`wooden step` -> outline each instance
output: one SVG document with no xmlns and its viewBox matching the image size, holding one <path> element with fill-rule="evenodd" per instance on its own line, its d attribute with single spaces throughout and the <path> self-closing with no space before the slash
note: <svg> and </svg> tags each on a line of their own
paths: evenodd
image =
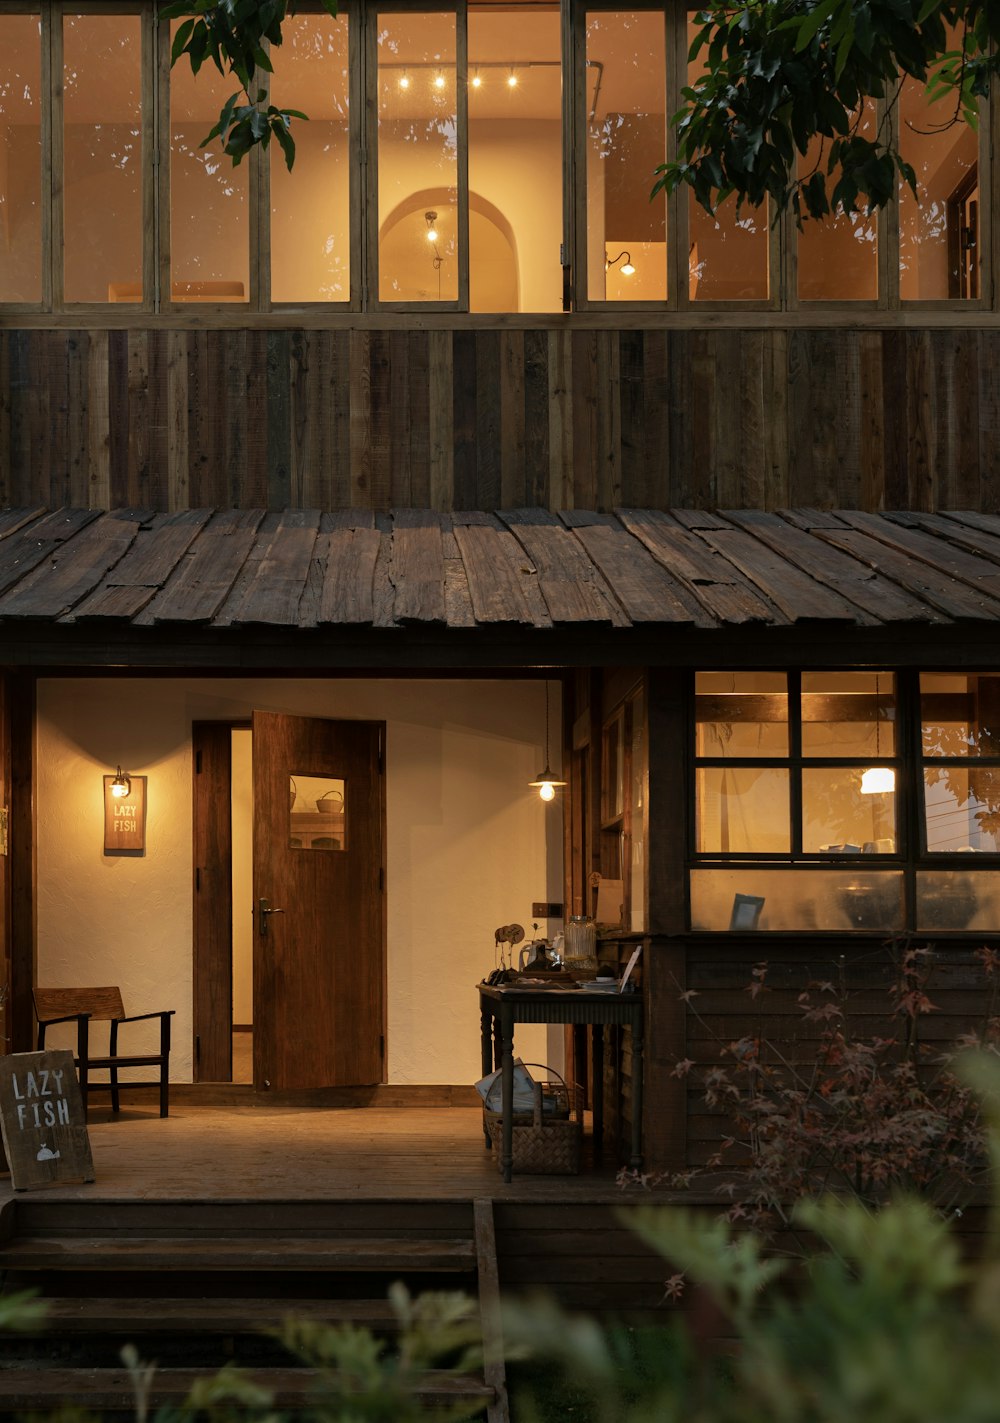
<svg viewBox="0 0 1000 1423">
<path fill-rule="evenodd" d="M 222 1335 L 249 1334 L 276 1328 L 289 1316 L 335 1325 L 350 1324 L 384 1335 L 399 1330 L 396 1313 L 386 1300 L 353 1299 L 349 1300 L 222 1298 L 57 1298 L 44 1298 L 47 1332 L 62 1335 L 119 1335 L 129 1337 L 147 1334 L 201 1334 Z"/>
<path fill-rule="evenodd" d="M 81 1235 L 15 1236 L 0 1249 L 0 1270 L 126 1271 L 329 1272 L 362 1272 L 394 1274 L 474 1271 L 476 1264 L 476 1251 L 471 1239 L 368 1239 L 286 1236 L 208 1238 Z"/>
<path fill-rule="evenodd" d="M 0 1368 L 0 1407 L 1 1411 L 51 1409 L 71 1403 L 92 1411 L 134 1412 L 135 1398 L 132 1380 L 125 1368 L 37 1368 Z M 428 1406 L 444 1407 L 451 1403 L 482 1400 L 484 1410 L 494 1401 L 494 1390 L 478 1378 L 444 1372 L 430 1372 L 420 1377 L 414 1392 Z M 270 1392 L 276 1407 L 300 1406 L 325 1375 L 308 1368 L 240 1369 L 240 1375 Z M 205 1370 L 164 1368 L 155 1371 L 149 1400 L 152 1407 L 181 1403 L 197 1380 L 205 1378 Z"/>
</svg>

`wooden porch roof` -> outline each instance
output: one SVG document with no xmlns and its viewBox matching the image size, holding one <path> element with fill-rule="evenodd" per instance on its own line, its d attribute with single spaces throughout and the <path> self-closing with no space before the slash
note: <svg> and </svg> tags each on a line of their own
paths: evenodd
<svg viewBox="0 0 1000 1423">
<path fill-rule="evenodd" d="M 113 511 L 35 508 L 0 512 L 0 625 L 81 624 L 92 634 L 117 628 L 323 630 L 417 628 L 452 630 L 649 629 L 665 625 L 696 630 L 823 623 L 858 628 L 1000 622 L 1000 516 L 958 510 L 938 513 L 789 510 L 707 512 L 622 509 L 612 514 L 524 509 L 497 514 L 399 510 L 389 513 L 202 509 L 167 513 L 132 508 Z"/>
</svg>

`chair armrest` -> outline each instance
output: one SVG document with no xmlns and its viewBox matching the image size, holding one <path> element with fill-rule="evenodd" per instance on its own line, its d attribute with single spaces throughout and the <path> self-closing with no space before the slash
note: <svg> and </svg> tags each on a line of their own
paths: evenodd
<svg viewBox="0 0 1000 1423">
<path fill-rule="evenodd" d="M 161 1010 L 163 1011 L 154 1012 L 141 1015 L 129 1016 L 113 1020 L 119 1023 L 135 1022 L 158 1018 L 162 1019 L 174 1015 L 177 1010 Z"/>
<path fill-rule="evenodd" d="M 81 1012 L 52 1019 L 38 1020 L 38 1047 L 39 1051 L 44 1049 L 46 1029 L 50 1026 L 62 1023 L 77 1022 L 77 1058 L 85 1058 L 87 1054 L 90 1012 Z"/>
</svg>

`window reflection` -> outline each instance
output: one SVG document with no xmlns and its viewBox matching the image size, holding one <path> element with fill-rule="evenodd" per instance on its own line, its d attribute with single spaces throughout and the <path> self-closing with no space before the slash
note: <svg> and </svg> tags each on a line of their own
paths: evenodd
<svg viewBox="0 0 1000 1423">
<path fill-rule="evenodd" d="M 292 849 L 341 850 L 346 848 L 346 787 L 344 779 L 297 772 L 289 778 L 289 844 Z"/>
<path fill-rule="evenodd" d="M 651 176 L 666 156 L 666 39 L 663 13 L 589 12 L 586 23 L 587 159 L 587 288 L 591 300 L 632 301 L 665 299 L 667 294 L 666 205 L 662 196 L 650 202 Z"/>
<path fill-rule="evenodd" d="M 274 302 L 341 302 L 350 298 L 350 200 L 348 17 L 343 11 L 336 19 L 325 14 L 290 16 L 285 23 L 281 56 L 272 85 L 272 101 L 278 106 L 290 106 L 308 113 L 309 122 L 293 122 L 295 165 L 290 174 L 278 144 L 272 144 L 270 159 L 271 209 L 271 297 Z"/>
<path fill-rule="evenodd" d="M 890 672 L 802 673 L 802 752 L 804 756 L 855 757 L 877 760 L 895 755 L 895 678 Z"/>
<path fill-rule="evenodd" d="M 378 136 L 379 296 L 382 301 L 455 301 L 458 295 L 458 221 L 457 198 L 458 166 L 456 76 L 456 22 L 454 14 L 409 14 L 383 13 L 378 15 Z"/>
<path fill-rule="evenodd" d="M 837 209 L 822 220 L 807 219 L 797 236 L 798 297 L 802 300 L 874 301 L 877 297 L 877 220 L 874 213 L 856 212 L 847 215 L 839 204 Z M 810 144 L 805 155 L 799 158 L 798 175 L 802 180 L 818 169 L 825 172 L 831 139 L 817 137 Z M 860 111 L 859 136 L 873 140 L 875 133 L 874 105 L 868 100 Z M 828 197 L 835 182 L 827 178 Z"/>
<path fill-rule="evenodd" d="M 789 750 L 787 681 L 783 673 L 734 673 L 698 672 L 696 676 L 696 755 L 708 757 L 744 758 L 786 756 Z"/>
<path fill-rule="evenodd" d="M 979 756 L 1000 757 L 1000 674 L 921 674 L 920 683 L 923 756 L 928 757 Z"/>
<path fill-rule="evenodd" d="M 902 926 L 903 902 L 903 877 L 899 871 L 868 872 L 822 869 L 769 869 L 750 865 L 729 869 L 697 869 L 691 873 L 691 905 L 692 929 L 722 932 L 740 928 L 738 895 L 763 900 L 755 928 L 763 931 L 849 931 L 886 932 Z"/>
<path fill-rule="evenodd" d="M 143 163 L 141 96 L 141 23 L 139 15 L 86 15 L 65 15 L 63 23 L 64 147 L 64 289 L 67 302 L 142 301 L 142 209 Z"/>
<path fill-rule="evenodd" d="M 789 773 L 787 769 L 725 766 L 698 768 L 696 797 L 697 815 L 696 847 L 699 853 L 788 853 L 790 849 L 789 824 Z"/>
<path fill-rule="evenodd" d="M 40 21 L 37 15 L 0 14 L 0 152 L 4 167 L 4 180 L 0 185 L 0 240 L 3 256 L 0 266 L 0 302 L 33 303 L 41 301 L 41 145 L 40 112 L 41 59 Z"/>
</svg>

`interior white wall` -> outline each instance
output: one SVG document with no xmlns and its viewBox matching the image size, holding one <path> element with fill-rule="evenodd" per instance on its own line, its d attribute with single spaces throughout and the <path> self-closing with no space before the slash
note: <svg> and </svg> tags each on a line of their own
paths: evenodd
<svg viewBox="0 0 1000 1423">
<path fill-rule="evenodd" d="M 528 787 L 544 757 L 544 683 L 524 681 L 165 679 L 42 679 L 37 686 L 38 981 L 45 986 L 120 984 L 128 1013 L 175 1008 L 172 1080 L 190 1081 L 192 1073 L 192 797 L 191 722 L 200 719 L 246 719 L 254 707 L 305 715 L 384 720 L 387 725 L 388 1080 L 393 1083 L 466 1083 L 481 1076 L 477 984 L 494 963 L 494 928 L 516 919 L 531 933 L 531 901 L 562 898 L 561 804 L 546 807 Z M 131 774 L 148 776 L 147 853 L 141 858 L 108 857 L 103 854 L 102 776 L 120 762 Z M 517 1048 L 524 1059 L 561 1065 L 561 1029 L 519 1028 Z M 559 690 L 552 685 L 552 725 L 559 726 Z"/>
</svg>

